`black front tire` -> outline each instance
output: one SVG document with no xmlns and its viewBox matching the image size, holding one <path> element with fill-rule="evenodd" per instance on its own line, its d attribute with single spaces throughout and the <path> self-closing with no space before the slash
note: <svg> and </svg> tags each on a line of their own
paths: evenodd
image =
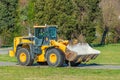
<svg viewBox="0 0 120 80">
<path fill-rule="evenodd" d="M 25 66 L 31 66 L 33 64 L 34 60 L 33 58 L 32 60 L 32 57 L 30 53 L 27 49 L 23 48 L 19 49 L 17 52 L 17 56 L 18 64 Z M 23 60 L 20 58 L 23 53 L 25 59 Z"/>
<path fill-rule="evenodd" d="M 55 48 L 48 50 L 46 54 L 46 57 L 48 65 L 51 66 L 59 67 L 63 66 L 65 59 L 64 53 L 60 50 L 56 48 Z M 52 62 L 50 58 L 50 57 L 52 54 L 56 56 L 56 58 L 55 62 Z"/>
</svg>

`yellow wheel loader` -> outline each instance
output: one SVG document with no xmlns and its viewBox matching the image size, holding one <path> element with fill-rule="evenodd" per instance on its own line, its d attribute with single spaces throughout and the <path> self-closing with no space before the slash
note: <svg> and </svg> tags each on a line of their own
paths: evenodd
<svg viewBox="0 0 120 80">
<path fill-rule="evenodd" d="M 11 50 L 10 49 L 9 54 L 12 58 L 14 55 L 17 59 L 19 64 L 24 66 L 28 66 L 32 65 L 35 60 L 38 63 L 43 63 L 48 62 L 46 63 L 50 66 L 54 66 L 58 67 L 59 66 L 63 66 L 63 64 L 68 63 L 73 66 L 78 65 L 82 62 L 86 62 L 92 59 L 94 59 L 99 55 L 100 51 L 92 49 L 87 43 L 80 43 L 73 45 L 69 45 L 69 41 L 67 40 L 57 40 L 57 30 L 56 26 L 52 25 L 47 25 L 43 26 L 34 26 L 34 36 L 30 36 L 16 37 L 14 39 L 14 45 L 13 50 Z"/>
</svg>

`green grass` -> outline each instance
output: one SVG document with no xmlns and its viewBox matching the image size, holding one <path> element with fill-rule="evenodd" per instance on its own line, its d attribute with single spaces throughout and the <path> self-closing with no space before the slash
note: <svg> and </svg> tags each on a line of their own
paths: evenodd
<svg viewBox="0 0 120 80">
<path fill-rule="evenodd" d="M 60 67 L 54 68 L 56 67 L 52 67 L 44 66 L 46 67 L 40 66 L 32 66 L 28 67 L 27 65 L 27 67 L 21 66 L 3 66 L 5 67 L 0 67 L 0 80 L 120 80 L 120 70 L 104 69 L 88 69 L 72 68 L 66 67 L 58 68 Z M 89 63 L 104 64 L 118 64 L 119 66 L 120 62 L 120 44 L 108 44 L 110 45 L 106 45 L 101 47 L 94 47 L 97 49 L 101 51 L 101 53 L 96 59 L 89 62 Z M 16 58 L 12 58 L 7 55 L 0 55 L 0 61 L 16 62 Z"/>
<path fill-rule="evenodd" d="M 0 61 L 4 61 L 11 62 L 16 62 L 18 60 L 14 57 L 10 57 L 9 55 L 5 54 L 1 55 L 0 56 Z"/>
<path fill-rule="evenodd" d="M 96 47 L 94 48 L 101 51 L 101 53 L 95 60 L 91 60 L 88 64 L 90 63 L 91 65 L 91 63 L 102 64 L 118 64 L 119 66 L 120 62 L 120 44 L 111 44 L 107 45 L 99 47 Z M 5 61 L 12 62 L 16 62 L 17 61 L 15 57 L 10 57 L 7 55 L 0 55 L 0 61 Z"/>
<path fill-rule="evenodd" d="M 18 66 L 14 67 L 0 67 L 0 80 L 120 80 L 120 70 L 108 70 L 92 69 L 87 69 L 71 68 L 64 68 L 66 67 L 61 68 L 47 67 L 23 67 Z"/>
<path fill-rule="evenodd" d="M 100 47 L 95 47 L 96 49 L 101 51 L 101 53 L 96 59 L 89 62 L 90 63 L 104 64 L 120 64 L 120 44 L 110 44 Z"/>
</svg>

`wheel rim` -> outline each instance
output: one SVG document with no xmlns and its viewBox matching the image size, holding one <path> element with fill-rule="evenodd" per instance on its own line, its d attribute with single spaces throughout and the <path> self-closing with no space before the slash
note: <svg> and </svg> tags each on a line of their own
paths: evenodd
<svg viewBox="0 0 120 80">
<path fill-rule="evenodd" d="M 55 53 L 51 53 L 53 54 L 50 54 L 50 61 L 51 63 L 55 63 L 57 61 L 57 57 Z"/>
<path fill-rule="evenodd" d="M 26 58 L 27 60 L 26 55 L 25 53 L 21 53 L 20 56 L 20 61 L 22 62 L 26 62 Z"/>
</svg>

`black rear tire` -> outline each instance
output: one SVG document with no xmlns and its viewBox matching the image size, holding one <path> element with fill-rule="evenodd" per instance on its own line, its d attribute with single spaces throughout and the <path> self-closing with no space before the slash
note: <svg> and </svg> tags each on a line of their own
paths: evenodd
<svg viewBox="0 0 120 80">
<path fill-rule="evenodd" d="M 60 50 L 56 48 L 55 48 L 48 50 L 46 54 L 46 57 L 48 65 L 51 66 L 59 67 L 63 66 L 65 59 L 64 53 Z M 56 57 L 57 58 L 51 58 L 52 55 Z M 55 60 L 52 60 L 53 59 Z"/>
<path fill-rule="evenodd" d="M 27 49 L 23 48 L 19 49 L 17 52 L 17 56 L 18 64 L 25 66 L 29 66 L 33 64 L 34 60 L 33 58 L 32 60 L 32 57 L 30 53 Z M 23 58 L 24 58 L 24 59 L 23 60 Z"/>
</svg>

